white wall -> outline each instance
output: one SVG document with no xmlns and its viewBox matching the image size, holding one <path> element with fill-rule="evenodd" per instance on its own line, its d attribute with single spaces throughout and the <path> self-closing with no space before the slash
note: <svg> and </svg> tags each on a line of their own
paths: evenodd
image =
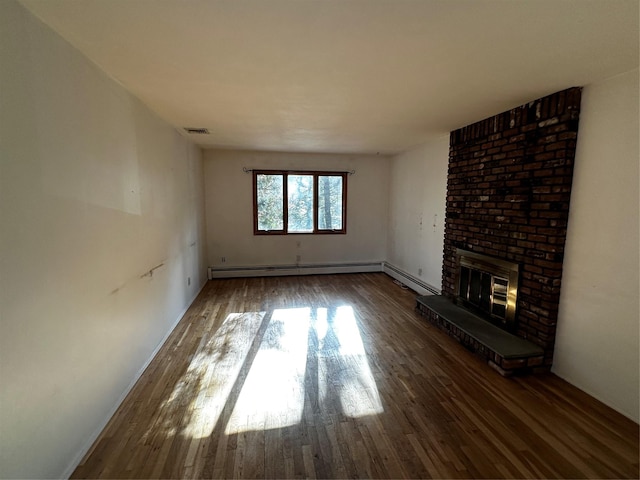
<svg viewBox="0 0 640 480">
<path fill-rule="evenodd" d="M 54 478 L 69 474 L 139 372 L 205 282 L 202 153 L 15 2 L 0 1 L 0 273 L 0 478 Z M 142 276 L 158 264 L 164 264 L 149 277 Z"/>
<path fill-rule="evenodd" d="M 639 421 L 639 323 L 639 157 L 639 92 L 638 69 L 631 72 L 585 87 L 583 91 L 568 230 L 553 372 L 636 421 Z"/>
<path fill-rule="evenodd" d="M 386 245 L 389 157 L 373 155 L 341 155 L 207 150 L 205 154 L 205 182 L 208 265 L 214 267 L 263 266 L 294 265 L 299 254 L 301 264 L 332 264 L 375 261 L 381 262 L 385 259 Z M 348 177 L 347 208 L 347 235 L 298 235 L 254 236 L 253 231 L 253 212 L 252 175 L 243 172 L 243 167 L 258 169 L 281 169 L 357 171 Z M 226 263 L 221 262 L 222 257 L 226 257 Z"/>
<path fill-rule="evenodd" d="M 449 148 L 449 135 L 445 135 L 392 158 L 391 171 L 387 262 L 433 287 L 437 290 L 441 289 L 448 158 Z"/>
</svg>

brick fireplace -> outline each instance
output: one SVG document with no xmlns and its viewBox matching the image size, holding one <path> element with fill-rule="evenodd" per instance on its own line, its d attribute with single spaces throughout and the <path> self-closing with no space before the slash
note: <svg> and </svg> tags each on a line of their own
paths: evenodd
<svg viewBox="0 0 640 480">
<path fill-rule="evenodd" d="M 535 362 L 539 370 L 548 370 L 552 365 L 562 274 L 562 268 L 578 127 L 581 88 L 570 88 L 452 132 L 450 142 L 443 268 L 442 295 L 452 300 L 458 296 L 460 287 L 460 250 L 519 265 L 518 288 L 514 322 L 510 326 L 511 333 L 542 348 L 544 356 Z M 488 356 L 491 361 L 499 361 L 489 349 Z M 476 351 L 487 350 L 481 346 Z"/>
</svg>

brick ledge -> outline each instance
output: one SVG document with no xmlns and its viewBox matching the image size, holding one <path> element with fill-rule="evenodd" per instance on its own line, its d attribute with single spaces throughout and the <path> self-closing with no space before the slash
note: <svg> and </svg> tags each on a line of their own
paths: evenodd
<svg viewBox="0 0 640 480">
<path fill-rule="evenodd" d="M 522 373 L 548 371 L 548 367 L 543 366 L 544 360 L 544 349 L 524 339 L 517 337 L 506 332 L 462 308 L 455 305 L 447 298 L 443 296 L 429 295 L 417 298 L 416 310 L 424 316 L 433 324 L 455 338 L 467 348 L 485 359 L 491 367 L 503 376 L 509 376 Z"/>
</svg>

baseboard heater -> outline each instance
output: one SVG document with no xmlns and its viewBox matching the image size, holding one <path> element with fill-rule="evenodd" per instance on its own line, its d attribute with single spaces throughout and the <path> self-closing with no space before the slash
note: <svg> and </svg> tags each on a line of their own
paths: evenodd
<svg viewBox="0 0 640 480">
<path fill-rule="evenodd" d="M 345 263 L 333 264 L 305 264 L 262 266 L 215 267 L 208 267 L 208 279 L 221 278 L 255 277 L 270 276 L 306 275 L 319 274 L 350 273 L 358 273 L 379 272 L 383 272 L 383 261 L 376 262 Z"/>
<path fill-rule="evenodd" d="M 393 265 L 387 262 L 383 262 L 383 271 L 388 275 L 402 283 L 418 293 L 422 295 L 431 294 L 440 295 L 441 291 L 434 287 Z"/>
</svg>

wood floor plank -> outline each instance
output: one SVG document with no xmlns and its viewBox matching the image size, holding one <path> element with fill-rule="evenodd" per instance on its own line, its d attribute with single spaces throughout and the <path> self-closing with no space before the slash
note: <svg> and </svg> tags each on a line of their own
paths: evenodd
<svg viewBox="0 0 640 480">
<path fill-rule="evenodd" d="M 264 478 L 285 478 L 283 443 L 281 429 L 270 429 L 265 431 L 265 449 L 264 453 L 265 459 L 265 463 Z"/>
<path fill-rule="evenodd" d="M 504 379 L 455 341 L 414 313 L 415 293 L 399 287 L 387 275 L 375 273 L 292 277 L 244 278 L 209 281 L 76 470 L 71 478 L 639 478 L 639 425 L 551 374 Z"/>
</svg>

